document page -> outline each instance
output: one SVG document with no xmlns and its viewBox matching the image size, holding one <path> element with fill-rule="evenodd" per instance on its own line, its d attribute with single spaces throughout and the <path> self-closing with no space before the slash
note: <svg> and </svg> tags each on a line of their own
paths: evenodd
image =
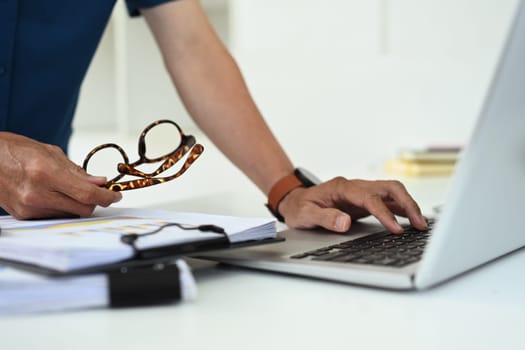
<svg viewBox="0 0 525 350">
<path fill-rule="evenodd" d="M 139 250 L 199 241 L 223 237 L 223 234 L 193 230 L 184 230 L 175 226 L 165 227 L 157 233 L 141 237 L 143 234 L 154 231 L 164 225 L 171 223 L 177 223 L 187 226 L 214 225 L 223 228 L 231 243 L 249 240 L 257 240 L 276 237 L 275 220 L 263 218 L 246 218 L 195 213 L 186 213 L 133 209 L 112 208 L 99 210 L 91 218 L 52 220 L 16 220 L 9 216 L 0 217 L 0 258 L 42 266 L 63 272 L 121 261 L 132 257 L 134 253 L 133 247 L 123 242 L 122 237 L 132 234 L 138 235 L 135 245 Z"/>
</svg>

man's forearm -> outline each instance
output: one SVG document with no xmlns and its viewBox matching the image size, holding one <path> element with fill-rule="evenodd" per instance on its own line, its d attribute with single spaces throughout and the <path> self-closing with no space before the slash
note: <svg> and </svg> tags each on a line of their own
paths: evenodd
<svg viewBox="0 0 525 350">
<path fill-rule="evenodd" d="M 268 193 L 272 185 L 280 178 L 291 172 L 293 167 L 289 160 L 262 117 L 249 93 L 238 68 L 231 56 L 217 42 L 210 45 L 193 47 L 194 52 L 184 55 L 183 60 L 172 64 L 170 70 L 182 98 L 188 110 L 198 124 L 229 159 L 241 169 L 264 193 Z M 199 90 L 199 94 L 194 93 Z"/>
<path fill-rule="evenodd" d="M 197 1 L 185 0 L 166 4 L 143 12 L 161 49 L 166 66 L 175 85 L 187 109 L 196 122 L 225 155 L 237 166 L 266 194 L 274 183 L 293 170 L 292 164 L 266 124 L 249 93 L 238 67 L 210 26 L 205 15 Z"/>
</svg>

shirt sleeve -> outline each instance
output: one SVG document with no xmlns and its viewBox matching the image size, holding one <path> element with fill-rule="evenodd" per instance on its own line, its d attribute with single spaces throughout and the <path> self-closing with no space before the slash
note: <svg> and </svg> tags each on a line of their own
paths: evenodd
<svg viewBox="0 0 525 350">
<path fill-rule="evenodd" d="M 126 0 L 126 4 L 128 11 L 129 15 L 132 17 L 140 16 L 140 9 L 143 8 L 148 8 L 152 7 L 171 1 L 176 1 L 174 0 Z"/>
</svg>

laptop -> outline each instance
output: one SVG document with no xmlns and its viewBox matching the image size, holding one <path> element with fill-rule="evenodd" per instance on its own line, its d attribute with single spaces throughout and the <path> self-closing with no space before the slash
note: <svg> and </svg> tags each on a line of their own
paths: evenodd
<svg viewBox="0 0 525 350">
<path fill-rule="evenodd" d="M 347 283 L 394 289 L 426 289 L 525 246 L 525 228 L 523 217 L 525 206 L 525 64 L 525 0 L 521 0 L 517 8 L 515 18 L 476 126 L 469 143 L 463 152 L 452 180 L 447 199 L 438 220 L 431 223 L 429 232 L 421 232 L 409 227 L 403 235 L 394 235 L 384 230 L 377 232 L 379 226 L 355 223 L 348 235 L 332 234 L 325 231 L 287 230 L 278 234 L 286 240 L 281 243 L 207 253 L 200 257 L 234 265 Z"/>
</svg>

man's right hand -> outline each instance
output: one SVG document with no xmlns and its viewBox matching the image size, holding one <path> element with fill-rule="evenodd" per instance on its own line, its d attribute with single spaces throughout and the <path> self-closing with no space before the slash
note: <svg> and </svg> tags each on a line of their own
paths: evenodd
<svg viewBox="0 0 525 350">
<path fill-rule="evenodd" d="M 70 161 L 59 147 L 41 143 L 26 137 L 6 132 L 0 132 L 0 206 L 15 218 L 20 219 L 27 219 L 57 217 L 86 217 L 91 215 L 97 205 L 106 207 L 119 200 L 123 197 L 120 193 L 111 191 L 100 186 L 106 182 L 105 178 L 88 175 L 82 168 Z"/>
</svg>

